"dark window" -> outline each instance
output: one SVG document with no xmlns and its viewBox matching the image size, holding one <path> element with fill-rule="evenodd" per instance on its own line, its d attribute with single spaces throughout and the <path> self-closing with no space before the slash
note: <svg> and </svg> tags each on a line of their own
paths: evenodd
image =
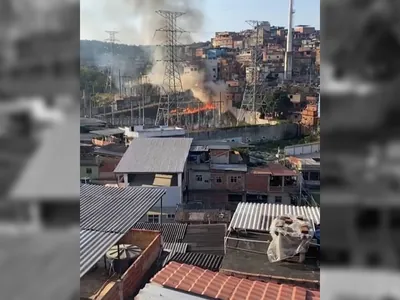
<svg viewBox="0 0 400 300">
<path fill-rule="evenodd" d="M 159 223 L 159 215 L 153 215 L 149 214 L 148 217 L 148 223 Z"/>
<path fill-rule="evenodd" d="M 167 217 L 169 219 L 175 219 L 175 214 L 168 214 Z"/>
<path fill-rule="evenodd" d="M 86 168 L 86 173 L 88 174 L 92 174 L 92 168 Z"/>
<path fill-rule="evenodd" d="M 235 176 L 231 176 L 230 179 L 231 183 L 236 183 L 237 181 L 237 177 Z"/>
<path fill-rule="evenodd" d="M 222 178 L 220 177 L 216 177 L 216 182 L 218 183 L 222 183 Z"/>
<path fill-rule="evenodd" d="M 202 176 L 203 175 L 196 175 L 196 181 L 201 181 L 199 182 L 203 181 Z"/>
<path fill-rule="evenodd" d="M 280 196 L 275 196 L 275 203 L 279 203 L 277 204 L 282 203 L 282 197 Z"/>
</svg>

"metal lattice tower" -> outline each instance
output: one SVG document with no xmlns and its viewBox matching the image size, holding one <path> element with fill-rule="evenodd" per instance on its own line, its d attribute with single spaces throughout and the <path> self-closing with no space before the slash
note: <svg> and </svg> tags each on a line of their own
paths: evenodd
<svg viewBox="0 0 400 300">
<path fill-rule="evenodd" d="M 111 56 L 108 64 L 106 73 L 107 77 L 107 79 L 105 87 L 105 92 L 107 93 L 111 93 L 112 91 L 112 85 L 114 61 L 114 47 L 116 42 L 119 42 L 116 38 L 117 31 L 107 31 L 105 32 L 109 34 L 109 38 L 104 41 L 108 43 L 109 43 L 110 47 L 109 52 Z"/>
<path fill-rule="evenodd" d="M 237 124 L 244 120 L 246 113 L 251 112 L 252 116 L 252 123 L 257 125 L 257 112 L 261 110 L 266 101 L 266 89 L 264 71 L 262 70 L 263 58 L 262 43 L 260 43 L 260 25 L 263 22 L 251 20 L 246 22 L 254 28 L 255 28 L 256 34 L 255 44 L 252 48 L 252 64 L 250 68 L 251 72 L 251 80 L 247 81 L 240 109 L 238 115 L 237 120 Z"/>
<path fill-rule="evenodd" d="M 160 96 L 159 105 L 156 118 L 155 125 L 169 125 L 171 118 L 172 118 L 171 111 L 174 111 L 176 115 L 176 122 L 178 126 L 180 122 L 179 112 L 183 104 L 183 88 L 180 73 L 180 60 L 178 57 L 178 41 L 181 34 L 186 32 L 177 26 L 177 18 L 183 15 L 185 13 L 162 10 L 160 10 L 155 12 L 164 18 L 166 25 L 162 28 L 159 29 L 155 32 L 164 32 L 166 38 L 165 42 L 162 46 L 163 53 L 163 57 L 160 61 L 164 62 L 165 68 L 163 82 L 163 90 Z"/>
</svg>

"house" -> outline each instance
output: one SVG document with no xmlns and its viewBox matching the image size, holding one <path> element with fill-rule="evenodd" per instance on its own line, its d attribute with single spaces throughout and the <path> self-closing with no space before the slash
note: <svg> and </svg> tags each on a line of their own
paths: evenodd
<svg viewBox="0 0 400 300">
<path fill-rule="evenodd" d="M 211 299 L 229 300 L 250 299 L 262 299 L 281 300 L 285 299 L 320 300 L 320 291 L 309 289 L 296 286 L 292 286 L 270 282 L 264 282 L 259 280 L 243 278 L 243 279 L 217 272 L 212 272 L 196 266 L 175 262 L 171 262 L 151 279 L 149 284 L 144 287 L 134 299 L 137 300 L 143 300 L 160 298 L 167 299 L 186 299 L 190 300 Z"/>
<path fill-rule="evenodd" d="M 313 154 L 315 155 L 311 155 L 299 157 L 291 156 L 286 158 L 287 164 L 292 168 L 298 171 L 302 175 L 304 185 L 309 188 L 320 188 L 320 154 L 318 153 Z"/>
<path fill-rule="evenodd" d="M 247 195 L 246 200 L 250 202 L 291 204 L 293 205 L 297 204 L 296 196 L 299 194 L 299 186 L 298 173 L 278 163 L 271 163 L 265 166 L 263 166 L 250 168 L 246 176 L 246 189 Z"/>
<path fill-rule="evenodd" d="M 247 166 L 240 154 L 236 151 L 232 151 L 232 146 L 227 143 L 218 143 L 207 145 L 193 145 L 190 149 L 189 157 L 187 167 L 188 171 L 187 188 L 187 202 L 202 202 L 205 206 L 210 208 L 217 207 L 225 207 L 229 202 L 233 203 L 237 203 L 245 199 L 246 189 L 246 179 Z"/>
<path fill-rule="evenodd" d="M 186 168 L 186 162 L 192 141 L 192 138 L 139 138 L 133 140 L 121 159 L 114 171 L 116 175 L 119 186 L 133 186 L 162 187 L 166 188 L 167 193 L 163 200 L 163 210 L 167 210 L 172 214 L 176 209 L 177 205 L 181 204 L 183 200 L 183 194 L 186 188 L 186 184 L 187 176 L 185 176 Z M 154 213 L 150 218 L 152 222 L 161 221 L 158 213 Z M 161 208 L 161 203 L 157 203 L 151 210 L 156 211 Z"/>
<path fill-rule="evenodd" d="M 90 157 L 81 155 L 80 164 L 80 178 L 88 178 L 91 180 L 96 180 L 100 178 L 100 161 L 98 157 L 94 157 L 92 156 Z"/>
</svg>

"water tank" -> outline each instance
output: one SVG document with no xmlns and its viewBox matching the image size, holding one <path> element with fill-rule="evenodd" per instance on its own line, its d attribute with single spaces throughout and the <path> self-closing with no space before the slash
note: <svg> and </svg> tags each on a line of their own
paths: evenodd
<svg viewBox="0 0 400 300">
<path fill-rule="evenodd" d="M 130 266 L 141 254 L 142 250 L 137 246 L 130 244 L 120 244 L 119 246 L 115 245 L 111 248 L 110 248 L 106 254 L 107 259 L 113 263 L 114 271 L 119 274 L 123 274 Z"/>
</svg>

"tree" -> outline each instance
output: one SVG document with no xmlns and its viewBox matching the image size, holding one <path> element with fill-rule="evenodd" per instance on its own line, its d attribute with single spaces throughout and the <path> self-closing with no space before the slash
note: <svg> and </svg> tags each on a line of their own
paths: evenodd
<svg viewBox="0 0 400 300">
<path fill-rule="evenodd" d="M 107 77 L 105 74 L 98 69 L 94 67 L 81 67 L 80 70 L 80 89 L 90 91 L 95 94 L 104 92 L 105 84 L 106 86 Z"/>
<path fill-rule="evenodd" d="M 288 96 L 287 92 L 286 92 L 279 91 L 274 93 L 274 97 L 276 100 L 276 112 L 279 119 L 285 119 L 287 118 L 289 114 L 289 110 L 293 107 L 293 105 Z"/>
</svg>

